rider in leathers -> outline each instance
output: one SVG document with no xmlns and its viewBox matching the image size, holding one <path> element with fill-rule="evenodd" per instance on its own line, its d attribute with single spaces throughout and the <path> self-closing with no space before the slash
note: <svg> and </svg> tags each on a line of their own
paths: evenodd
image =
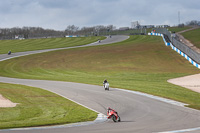
<svg viewBox="0 0 200 133">
<path fill-rule="evenodd" d="M 112 111 L 116 113 L 118 117 L 119 117 L 118 113 L 113 109 L 111 109 L 110 106 L 107 110 L 108 114 L 109 113 Z"/>
<path fill-rule="evenodd" d="M 103 83 L 105 89 L 105 83 L 107 83 L 107 79 L 105 79 Z"/>
</svg>

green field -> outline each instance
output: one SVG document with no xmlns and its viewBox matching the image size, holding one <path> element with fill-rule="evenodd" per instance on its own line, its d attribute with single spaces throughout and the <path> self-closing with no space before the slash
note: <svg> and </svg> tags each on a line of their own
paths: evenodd
<svg viewBox="0 0 200 133">
<path fill-rule="evenodd" d="M 97 116 L 97 113 L 90 110 L 62 97 L 50 92 L 37 88 L 19 85 L 9 84 L 0 83 L 0 94 L 9 99 L 13 102 L 15 103 L 19 103 L 16 107 L 12 108 L 0 108 L 0 129 L 10 128 L 25 127 L 40 126 L 47 125 L 51 125 L 64 124 L 78 122 L 86 121 L 90 121 L 94 120 Z"/>
<path fill-rule="evenodd" d="M 190 104 L 191 107 L 200 109 L 200 94 L 178 86 L 173 85 L 167 82 L 168 79 L 199 73 L 198 69 L 192 65 L 184 58 L 175 52 L 170 47 L 166 47 L 161 37 L 153 36 L 132 36 L 127 40 L 119 43 L 107 45 L 83 48 L 71 49 L 51 52 L 17 58 L 1 62 L 0 65 L 0 75 L 3 76 L 32 79 L 38 79 L 55 80 L 75 82 L 99 85 L 101 85 L 103 80 L 107 78 L 111 86 L 114 87 L 138 91 L 172 99 Z"/>
<path fill-rule="evenodd" d="M 172 32 L 176 32 L 174 33 L 178 32 L 188 29 L 192 28 L 188 26 L 184 26 L 186 27 L 169 27 L 168 30 Z"/>
<path fill-rule="evenodd" d="M 147 28 L 145 29 L 136 29 L 122 30 L 114 30 L 108 33 L 109 32 L 105 33 L 104 32 L 101 34 L 107 34 L 110 35 L 108 34 L 115 35 L 132 35 L 136 34 L 145 33 L 146 30 L 146 34 L 147 34 L 152 31 L 152 28 Z"/>
<path fill-rule="evenodd" d="M 187 40 L 191 41 L 192 45 L 193 44 L 198 48 L 200 48 L 200 28 L 198 29 L 197 29 L 189 31 L 182 33 L 182 34 Z"/>
<path fill-rule="evenodd" d="M 18 52 L 28 51 L 39 50 L 46 49 L 59 48 L 75 46 L 83 45 L 91 43 L 96 41 L 99 39 L 105 39 L 105 37 L 100 37 L 94 36 L 92 37 L 81 37 L 61 38 L 52 38 L 34 39 L 16 40 L 0 40 L 0 54 L 4 54 L 8 52 L 10 49 L 13 53 Z"/>
</svg>

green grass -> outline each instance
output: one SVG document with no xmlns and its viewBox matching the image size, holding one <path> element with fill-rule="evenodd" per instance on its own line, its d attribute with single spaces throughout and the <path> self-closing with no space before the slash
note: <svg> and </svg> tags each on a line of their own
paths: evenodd
<svg viewBox="0 0 200 133">
<path fill-rule="evenodd" d="M 29 51 L 38 50 L 47 49 L 58 48 L 67 47 L 83 45 L 91 43 L 96 41 L 99 39 L 105 39 L 105 37 L 98 37 L 95 36 L 91 37 L 83 37 L 65 38 L 52 38 L 38 39 L 34 39 L 16 40 L 0 40 L 0 54 L 4 54 L 8 52 L 10 49 L 13 53 L 18 52 Z"/>
<path fill-rule="evenodd" d="M 155 95 L 172 99 L 190 104 L 191 107 L 200 109 L 200 94 L 178 86 L 173 85 L 167 82 L 168 79 L 199 73 L 198 69 L 192 65 L 184 58 L 169 48 L 165 46 L 161 37 L 153 36 L 131 36 L 129 39 L 119 43 L 107 45 L 83 48 L 72 49 L 57 51 L 34 55 L 27 56 L 4 61 L 0 63 L 0 75 L 3 76 L 32 79 L 39 79 L 54 80 L 67 81 L 91 84 L 102 85 L 102 82 L 106 77 L 112 87 L 122 88 L 132 90 L 143 92 Z"/>
<path fill-rule="evenodd" d="M 8 99 L 15 103 L 19 103 L 16 107 L 12 108 L 0 108 L 0 129 L 10 128 L 25 127 L 39 126 L 48 125 L 64 124 L 78 122 L 87 121 L 91 121 L 95 119 L 97 115 L 97 113 L 83 107 L 73 102 L 55 94 L 38 88 L 31 87 L 19 85 L 0 83 L 0 94 L 1 94 Z"/>
<path fill-rule="evenodd" d="M 182 33 L 183 36 L 190 41 L 191 41 L 192 45 L 193 44 L 198 48 L 200 48 L 200 28 L 198 29 L 197 29 L 189 31 Z"/>
<path fill-rule="evenodd" d="M 169 27 L 168 30 L 172 32 L 176 32 L 174 33 L 188 29 L 192 28 L 188 26 L 184 26 L 186 27 Z"/>
</svg>

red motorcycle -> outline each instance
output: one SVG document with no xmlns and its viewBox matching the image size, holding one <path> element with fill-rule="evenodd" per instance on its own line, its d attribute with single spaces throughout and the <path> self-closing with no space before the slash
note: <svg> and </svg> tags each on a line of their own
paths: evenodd
<svg viewBox="0 0 200 133">
<path fill-rule="evenodd" d="M 118 122 L 116 121 L 120 122 L 121 120 L 117 112 L 114 110 L 110 108 L 109 107 L 107 113 L 108 117 L 106 118 L 111 119 L 115 122 Z"/>
</svg>

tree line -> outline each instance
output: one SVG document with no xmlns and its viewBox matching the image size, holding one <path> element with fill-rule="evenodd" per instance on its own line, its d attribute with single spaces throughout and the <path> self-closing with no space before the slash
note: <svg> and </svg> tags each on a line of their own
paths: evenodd
<svg viewBox="0 0 200 133">
<path fill-rule="evenodd" d="M 92 35 L 96 36 L 101 35 L 108 35 L 110 31 L 112 31 L 116 29 L 116 27 L 112 25 L 105 26 L 101 25 L 99 25 L 91 27 L 84 27 L 80 28 L 76 26 L 72 25 L 70 25 L 65 29 L 65 33 L 68 35 Z"/>
<path fill-rule="evenodd" d="M 15 27 L 13 28 L 0 28 L 0 39 L 6 39 L 25 38 L 23 39 L 30 38 L 38 38 L 52 36 L 58 37 L 56 36 L 62 36 L 63 34 L 63 32 L 62 31 L 58 31 L 50 29 L 44 29 L 40 27 L 26 27 L 18 28 L 20 27 Z"/>
<path fill-rule="evenodd" d="M 106 26 L 102 25 L 100 25 L 89 27 L 83 27 L 81 28 L 77 26 L 73 25 L 69 25 L 65 30 L 61 31 L 50 29 L 46 29 L 39 27 L 26 27 L 18 28 L 20 27 L 8 28 L 0 28 L 0 38 L 1 40 L 6 39 L 20 39 L 37 38 L 60 37 L 64 37 L 68 35 L 72 35 L 87 36 L 92 36 L 107 35 L 112 34 L 113 31 L 116 32 L 115 34 L 117 34 L 116 30 L 116 26 L 110 25 Z M 189 21 L 184 24 L 184 23 L 179 25 L 180 27 L 185 26 L 193 26 L 197 25 L 200 26 L 200 21 L 194 20 L 190 21 Z"/>
<path fill-rule="evenodd" d="M 184 23 L 178 25 L 179 27 L 190 26 L 200 26 L 200 21 L 196 20 L 191 20 L 193 21 L 189 21 L 184 24 Z"/>
<path fill-rule="evenodd" d="M 64 37 L 67 35 L 77 35 L 94 36 L 110 34 L 108 33 L 116 28 L 112 25 L 105 26 L 101 25 L 90 27 L 84 27 L 80 28 L 77 26 L 73 25 L 69 25 L 65 30 L 61 31 L 50 29 L 46 29 L 39 27 L 25 27 L 19 28 L 21 27 L 7 28 L 0 28 L 0 38 L 1 40 L 6 39 L 21 39 L 36 38 L 40 38 L 57 37 Z"/>
</svg>

